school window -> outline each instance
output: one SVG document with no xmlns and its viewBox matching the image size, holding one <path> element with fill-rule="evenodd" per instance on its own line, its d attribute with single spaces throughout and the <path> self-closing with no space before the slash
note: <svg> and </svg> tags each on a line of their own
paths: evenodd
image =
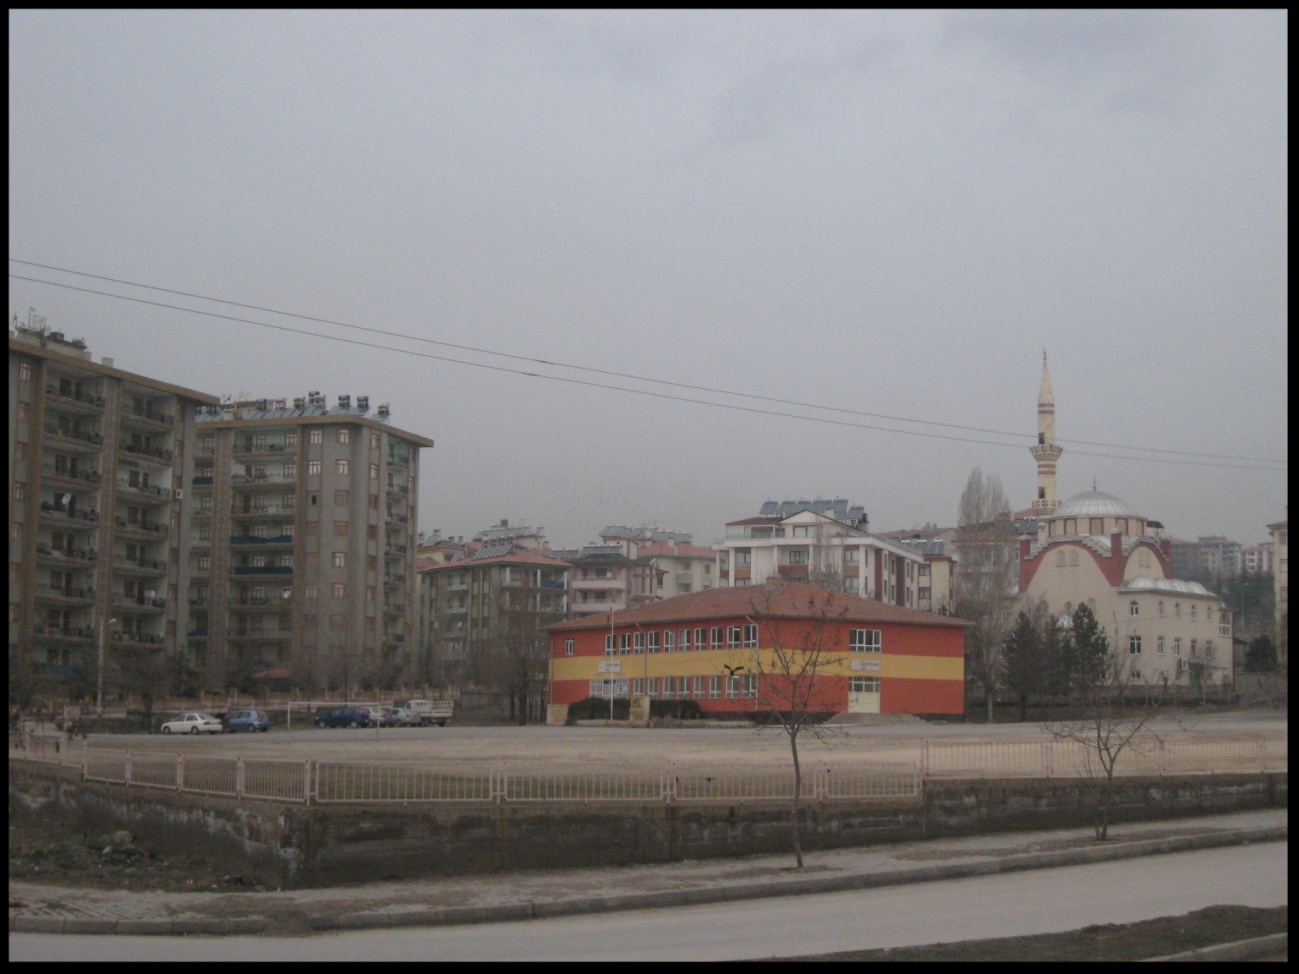
<svg viewBox="0 0 1299 974">
<path fill-rule="evenodd" d="M 739 648 L 741 636 L 741 626 L 727 626 L 726 644 L 728 648 Z"/>
<path fill-rule="evenodd" d="M 605 635 L 605 641 L 604 654 L 607 656 L 611 656 L 615 655 L 615 635 L 611 633 Z"/>
<path fill-rule="evenodd" d="M 683 629 L 679 631 L 678 648 L 678 652 L 685 652 L 691 649 L 691 629 Z"/>
<path fill-rule="evenodd" d="M 741 677 L 738 675 L 730 675 L 725 677 L 726 683 L 726 699 L 735 699 L 739 698 L 741 690 Z"/>
<path fill-rule="evenodd" d="M 756 648 L 758 644 L 758 636 L 757 634 L 758 628 L 756 624 L 746 624 L 743 628 L 743 646 L 746 648 Z"/>
<path fill-rule="evenodd" d="M 723 627 L 711 627 L 710 632 L 710 648 L 715 649 L 720 649 L 723 645 Z"/>
<path fill-rule="evenodd" d="M 338 459 L 336 462 L 336 474 L 343 476 L 346 476 L 350 474 L 350 460 L 344 459 Z"/>
<path fill-rule="evenodd" d="M 674 630 L 665 630 L 663 633 L 663 652 L 675 652 L 675 636 L 676 634 Z"/>
<path fill-rule="evenodd" d="M 647 648 L 650 653 L 655 653 L 659 652 L 659 632 L 656 630 L 648 632 L 647 637 Z"/>
<path fill-rule="evenodd" d="M 694 648 L 699 651 L 703 651 L 707 646 L 706 638 L 707 632 L 705 628 L 700 627 L 694 630 Z"/>
<path fill-rule="evenodd" d="M 880 680 L 876 677 L 850 677 L 850 692 L 859 693 L 880 693 Z"/>
<path fill-rule="evenodd" d="M 630 633 L 620 633 L 618 636 L 618 649 L 619 655 L 628 655 L 631 651 L 631 638 Z"/>
<path fill-rule="evenodd" d="M 882 631 L 873 629 L 850 629 L 849 651 L 854 652 L 882 652 Z"/>
<path fill-rule="evenodd" d="M 566 656 L 570 656 L 574 655 L 575 649 L 575 641 L 574 637 L 566 637 L 564 644 L 564 653 Z"/>
<path fill-rule="evenodd" d="M 1142 651 L 1142 637 L 1139 635 L 1133 635 L 1129 637 L 1129 651 L 1130 655 L 1139 655 Z"/>
<path fill-rule="evenodd" d="M 656 677 L 651 677 L 648 682 L 648 694 L 651 698 L 660 699 L 661 693 L 660 678 Z"/>
<path fill-rule="evenodd" d="M 643 631 L 637 631 L 634 635 L 634 652 L 638 655 L 643 655 L 645 651 L 645 635 Z"/>
<path fill-rule="evenodd" d="M 722 677 L 719 675 L 709 676 L 709 699 L 720 699 L 722 694 Z"/>
</svg>

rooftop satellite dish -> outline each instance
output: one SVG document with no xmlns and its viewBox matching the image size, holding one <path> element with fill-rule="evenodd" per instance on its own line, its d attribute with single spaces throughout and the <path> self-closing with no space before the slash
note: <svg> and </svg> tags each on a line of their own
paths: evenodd
<svg viewBox="0 0 1299 974">
<path fill-rule="evenodd" d="M 72 498 L 72 495 L 69 493 L 65 493 L 62 498 L 62 505 L 67 506 Z"/>
</svg>

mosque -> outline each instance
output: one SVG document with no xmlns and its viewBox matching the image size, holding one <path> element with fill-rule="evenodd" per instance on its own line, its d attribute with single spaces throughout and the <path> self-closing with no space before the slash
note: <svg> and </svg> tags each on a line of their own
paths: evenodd
<svg viewBox="0 0 1299 974">
<path fill-rule="evenodd" d="M 1030 512 L 1036 519 L 1036 537 L 1020 535 L 1019 590 L 1026 600 L 1044 599 L 1056 615 L 1066 614 L 1085 601 L 1108 632 L 1114 651 L 1126 655 L 1132 683 L 1192 685 L 1228 683 L 1232 680 L 1231 616 L 1221 599 L 1198 583 L 1172 578 L 1172 541 L 1163 536 L 1163 524 L 1133 511 L 1121 498 L 1094 488 L 1060 502 L 1057 498 L 1057 463 L 1064 450 L 1055 440 L 1055 403 L 1045 351 L 1038 401 L 1038 441 L 1030 450 L 1037 463 L 1037 492 Z"/>
</svg>

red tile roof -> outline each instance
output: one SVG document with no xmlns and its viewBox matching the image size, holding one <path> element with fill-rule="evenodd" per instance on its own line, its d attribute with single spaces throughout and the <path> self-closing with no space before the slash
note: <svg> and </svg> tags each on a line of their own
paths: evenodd
<svg viewBox="0 0 1299 974">
<path fill-rule="evenodd" d="M 735 618 L 747 615 L 758 615 L 794 618 L 819 616 L 825 609 L 824 600 L 829 597 L 831 602 L 827 610 L 832 617 L 845 621 L 965 627 L 973 623 L 955 618 L 884 603 L 851 595 L 832 593 L 806 584 L 777 582 L 765 585 L 710 589 L 650 603 L 642 607 L 613 612 L 612 625 L 673 623 L 715 618 Z M 611 623 L 607 612 L 584 618 L 556 623 L 546 628 L 558 630 L 610 627 Z"/>
<path fill-rule="evenodd" d="M 645 546 L 638 546 L 637 551 L 638 557 L 649 557 L 660 556 L 675 557 L 716 558 L 718 553 L 713 549 L 682 543 L 656 542 Z"/>
</svg>

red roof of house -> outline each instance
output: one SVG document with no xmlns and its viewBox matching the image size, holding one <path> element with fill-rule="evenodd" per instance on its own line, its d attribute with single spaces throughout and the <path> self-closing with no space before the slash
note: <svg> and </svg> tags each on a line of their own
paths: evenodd
<svg viewBox="0 0 1299 974">
<path fill-rule="evenodd" d="M 653 602 L 637 608 L 613 612 L 612 625 L 675 623 L 715 618 L 734 618 L 750 615 L 791 618 L 820 617 L 823 612 L 833 619 L 845 621 L 964 627 L 973 624 L 964 620 L 884 603 L 856 596 L 829 592 L 809 585 L 789 582 L 778 582 L 765 585 L 710 589 Z M 557 630 L 602 628 L 611 626 L 609 615 L 602 613 L 589 617 L 556 623 L 546 628 Z"/>
<path fill-rule="evenodd" d="M 682 543 L 657 542 L 644 546 L 638 546 L 637 551 L 638 557 L 666 556 L 671 557 L 717 558 L 717 552 L 713 549 Z"/>
<path fill-rule="evenodd" d="M 783 518 L 770 516 L 754 516 L 747 518 L 730 522 L 726 522 L 727 526 L 735 525 L 738 526 L 756 524 L 778 524 L 782 522 Z"/>
</svg>

